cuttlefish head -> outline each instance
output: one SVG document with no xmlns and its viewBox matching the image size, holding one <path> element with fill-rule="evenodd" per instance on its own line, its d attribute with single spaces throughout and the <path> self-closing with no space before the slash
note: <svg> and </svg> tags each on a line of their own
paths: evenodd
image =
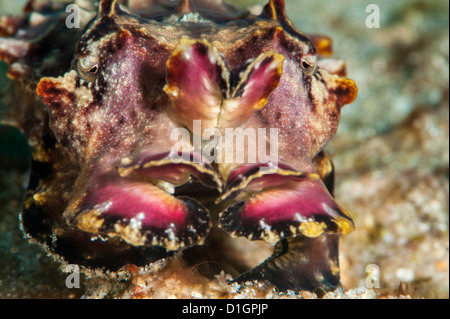
<svg viewBox="0 0 450 319">
<path fill-rule="evenodd" d="M 104 238 L 118 238 L 134 246 L 161 246 L 171 251 L 203 243 L 212 225 L 206 204 L 225 203 L 227 208 L 220 215 L 219 226 L 233 235 L 265 240 L 271 243 L 300 234 L 314 238 L 324 232 L 347 233 L 353 229 L 352 219 L 334 200 L 322 182 L 313 161 L 336 132 L 342 107 L 356 98 L 356 87 L 353 81 L 331 73 L 320 67 L 318 51 L 312 40 L 294 28 L 286 16 L 282 1 L 270 1 L 261 15 L 226 23 L 216 23 L 193 12 L 187 1 L 182 1 L 176 15 L 167 20 L 146 19 L 121 10 L 117 2 L 102 0 L 98 15 L 89 25 L 78 44 L 72 68 L 62 77 L 41 79 L 37 91 L 50 111 L 50 126 L 60 144 L 77 158 L 81 170 L 64 215 L 67 223 L 85 232 L 100 235 Z M 186 190 L 191 185 L 193 190 L 200 185 L 216 195 L 206 203 Z M 210 137 L 226 137 L 227 132 L 232 132 L 236 141 L 243 131 L 248 141 L 232 147 L 220 138 L 212 143 Z M 250 145 L 273 149 L 268 156 Z"/>
</svg>

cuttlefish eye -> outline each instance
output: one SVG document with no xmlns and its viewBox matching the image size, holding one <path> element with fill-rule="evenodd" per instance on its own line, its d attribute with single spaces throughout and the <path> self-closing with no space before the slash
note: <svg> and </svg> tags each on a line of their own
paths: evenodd
<svg viewBox="0 0 450 319">
<path fill-rule="evenodd" d="M 314 54 L 313 56 L 309 55 L 306 55 L 301 58 L 300 63 L 304 73 L 307 75 L 310 75 L 314 73 L 316 69 L 317 63 L 317 58 Z"/>
<path fill-rule="evenodd" d="M 77 70 L 80 76 L 85 80 L 90 82 L 95 80 L 99 74 L 100 68 L 97 58 L 90 56 L 88 57 L 84 57 L 80 58 L 77 62 Z"/>
</svg>

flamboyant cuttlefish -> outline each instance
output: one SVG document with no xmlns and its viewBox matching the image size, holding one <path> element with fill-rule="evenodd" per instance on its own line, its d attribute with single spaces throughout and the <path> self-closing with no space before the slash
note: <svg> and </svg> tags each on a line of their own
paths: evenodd
<svg viewBox="0 0 450 319">
<path fill-rule="evenodd" d="M 338 236 L 353 231 L 353 220 L 332 197 L 334 179 L 332 162 L 322 150 L 337 130 L 341 108 L 355 99 L 357 90 L 353 81 L 345 78 L 345 67 L 342 62 L 328 58 L 331 54 L 330 39 L 322 36 L 308 36 L 296 29 L 286 15 L 283 0 L 270 0 L 259 15 L 240 11 L 219 0 L 80 1 L 73 8 L 74 16 L 62 2 L 29 1 L 22 16 L 4 16 L 0 18 L 0 58 L 9 65 L 8 76 L 14 80 L 10 92 L 13 108 L 4 122 L 14 122 L 29 140 L 33 151 L 30 180 L 20 217 L 21 226 L 25 234 L 59 259 L 88 267 L 116 270 L 127 264 L 146 265 L 179 251 L 212 247 L 208 242 L 226 240 L 231 236 L 264 241 L 275 245 L 274 254 L 261 264 L 237 276 L 236 281 L 263 280 L 282 290 L 331 290 L 339 286 Z M 210 137 L 225 136 L 231 130 L 237 143 L 231 144 Z M 257 152 L 251 145 L 264 146 L 265 152 Z M 270 131 L 278 133 L 273 140 Z"/>
</svg>

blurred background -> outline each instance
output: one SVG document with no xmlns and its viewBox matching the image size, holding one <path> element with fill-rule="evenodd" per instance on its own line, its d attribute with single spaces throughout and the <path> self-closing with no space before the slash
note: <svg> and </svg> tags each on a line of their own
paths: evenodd
<svg viewBox="0 0 450 319">
<path fill-rule="evenodd" d="M 333 157 L 336 169 L 336 198 L 351 214 L 355 221 L 356 231 L 342 238 L 340 250 L 342 280 L 345 290 L 364 287 L 367 275 L 366 266 L 374 264 L 380 269 L 380 288 L 376 290 L 378 297 L 404 295 L 429 298 L 449 298 L 449 2 L 445 0 L 404 0 L 400 1 L 374 0 L 311 1 L 286 0 L 288 15 L 299 30 L 309 34 L 322 34 L 332 37 L 334 42 L 334 56 L 347 62 L 348 77 L 355 81 L 360 91 L 355 102 L 344 107 L 338 133 L 326 148 Z M 30 156 L 26 142 L 16 129 L 0 125 L 0 297 L 78 297 L 79 291 L 68 291 L 64 285 L 65 277 L 57 270 L 58 266 L 35 245 L 30 245 L 22 238 L 17 219 L 28 178 L 28 163 Z M 380 28 L 366 28 L 366 6 L 376 4 L 380 10 Z M 0 14 L 17 14 L 25 1 L 0 0 Z M 264 0 L 230 1 L 238 7 L 252 6 L 256 9 L 265 4 Z M 0 62 L 0 91 L 4 90 L 6 81 L 6 66 Z M 5 107 L 0 104 L 0 114 Z"/>
</svg>

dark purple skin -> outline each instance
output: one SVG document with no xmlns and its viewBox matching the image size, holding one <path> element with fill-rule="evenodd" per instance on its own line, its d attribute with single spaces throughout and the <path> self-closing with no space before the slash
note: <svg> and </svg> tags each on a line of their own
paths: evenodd
<svg viewBox="0 0 450 319">
<path fill-rule="evenodd" d="M 353 81 L 345 78 L 342 64 L 317 58 L 330 53 L 327 38 L 318 36 L 309 37 L 296 30 L 285 14 L 284 0 L 270 0 L 258 17 L 240 12 L 220 1 L 183 0 L 176 4 L 163 0 L 137 3 L 125 11 L 117 1 L 102 0 L 97 12 L 83 9 L 83 29 L 68 29 L 63 26 L 66 16 L 55 4 L 41 9 L 31 0 L 28 10 L 54 12 L 40 22 L 33 21 L 29 17 L 3 19 L 0 29 L 0 57 L 10 65 L 9 74 L 15 81 L 21 107 L 10 113 L 33 146 L 31 177 L 21 217 L 23 231 L 55 256 L 69 263 L 114 270 L 131 263 L 142 266 L 171 255 L 175 251 L 205 244 L 212 228 L 220 227 L 233 237 L 243 236 L 251 240 L 264 240 L 275 245 L 274 256 L 235 280 L 264 280 L 283 290 L 333 290 L 339 285 L 338 236 L 353 231 L 352 218 L 333 199 L 333 165 L 322 149 L 336 132 L 342 107 L 355 99 L 357 90 Z M 185 127 L 193 132 L 193 120 L 202 120 L 202 130 L 213 128 L 223 132 L 226 128 L 275 128 L 279 129 L 278 164 L 263 173 L 258 169 L 266 164 L 208 162 L 190 143 L 187 157 L 181 159 L 172 151 L 176 142 L 169 139 L 173 128 Z M 51 45 L 55 48 L 65 45 L 67 53 L 55 58 Z"/>
</svg>

